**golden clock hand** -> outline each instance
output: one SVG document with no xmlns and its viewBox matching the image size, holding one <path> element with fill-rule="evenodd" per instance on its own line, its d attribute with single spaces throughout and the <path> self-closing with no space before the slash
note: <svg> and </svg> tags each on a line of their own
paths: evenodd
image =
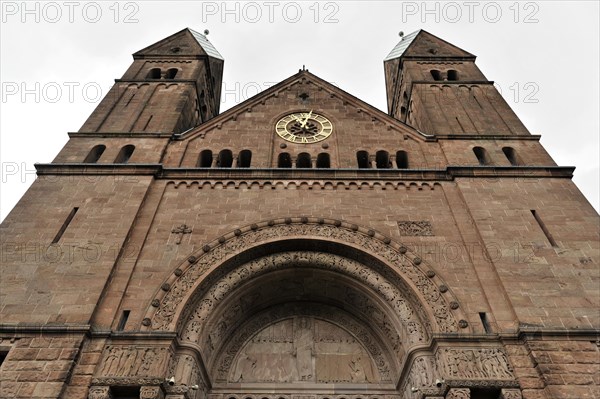
<svg viewBox="0 0 600 399">
<path fill-rule="evenodd" d="M 303 120 L 295 115 L 292 115 L 294 119 L 298 122 L 302 124 L 303 122 Z"/>
<path fill-rule="evenodd" d="M 301 128 L 304 128 L 305 127 L 308 120 L 311 117 L 312 113 L 312 109 L 306 117 L 304 121 L 301 126 Z"/>
</svg>

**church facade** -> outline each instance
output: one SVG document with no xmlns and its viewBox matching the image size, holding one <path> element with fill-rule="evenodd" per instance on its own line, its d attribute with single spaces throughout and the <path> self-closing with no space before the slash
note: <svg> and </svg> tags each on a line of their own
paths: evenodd
<svg viewBox="0 0 600 399">
<path fill-rule="evenodd" d="M 384 61 L 388 110 L 387 114 L 304 70 L 227 111 L 218 112 L 224 59 L 203 34 L 187 28 L 134 54 L 131 66 L 51 163 L 36 165 L 38 178 L 2 224 L 1 319 L 1 398 L 286 399 L 579 399 L 600 397 L 599 216 L 571 180 L 574 168 L 557 165 L 475 64 L 475 56 L 423 30 L 404 36 Z"/>
</svg>

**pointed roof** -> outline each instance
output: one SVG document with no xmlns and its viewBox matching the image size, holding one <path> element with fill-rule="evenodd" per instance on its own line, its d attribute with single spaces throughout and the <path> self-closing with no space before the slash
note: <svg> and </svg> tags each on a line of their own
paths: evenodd
<svg viewBox="0 0 600 399">
<path fill-rule="evenodd" d="M 402 55 L 421 31 L 420 29 L 407 35 L 402 37 L 400 41 L 392 50 L 384 60 L 386 61 L 398 58 L 402 56 Z"/>
<path fill-rule="evenodd" d="M 134 58 L 148 56 L 162 56 L 166 55 L 173 56 L 206 56 L 223 61 L 224 59 L 205 35 L 193 30 L 188 27 L 178 32 L 151 45 L 133 54 Z"/>
<path fill-rule="evenodd" d="M 402 39 L 394 48 L 384 60 L 384 62 L 396 59 L 409 57 L 414 58 L 468 58 L 475 59 L 474 55 L 424 30 L 420 29 L 403 37 Z"/>
<path fill-rule="evenodd" d="M 223 60 L 225 59 L 221 55 L 217 50 L 207 38 L 206 35 L 200 33 L 189 28 L 186 28 L 192 35 L 196 40 L 200 46 L 204 49 L 209 56 Z"/>
</svg>

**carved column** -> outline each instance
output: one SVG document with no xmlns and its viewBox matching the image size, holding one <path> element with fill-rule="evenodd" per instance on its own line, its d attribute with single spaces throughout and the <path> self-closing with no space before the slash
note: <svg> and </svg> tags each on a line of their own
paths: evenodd
<svg viewBox="0 0 600 399">
<path fill-rule="evenodd" d="M 88 399 L 112 399 L 112 394 L 109 386 L 91 386 L 88 392 Z"/>
<path fill-rule="evenodd" d="M 446 399 L 470 399 L 470 389 L 468 388 L 451 388 L 446 395 Z"/>
<path fill-rule="evenodd" d="M 501 389 L 501 394 L 499 399 L 522 399 L 521 389 Z"/>
<path fill-rule="evenodd" d="M 164 399 L 164 394 L 160 386 L 142 386 L 140 390 L 140 399 Z"/>
</svg>

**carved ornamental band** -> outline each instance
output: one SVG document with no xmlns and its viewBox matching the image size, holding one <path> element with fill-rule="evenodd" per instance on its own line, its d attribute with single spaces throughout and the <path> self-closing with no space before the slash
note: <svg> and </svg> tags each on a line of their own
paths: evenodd
<svg viewBox="0 0 600 399">
<path fill-rule="evenodd" d="M 434 236 L 431 223 L 428 221 L 399 221 L 397 222 L 399 230 L 401 236 Z"/>
</svg>

